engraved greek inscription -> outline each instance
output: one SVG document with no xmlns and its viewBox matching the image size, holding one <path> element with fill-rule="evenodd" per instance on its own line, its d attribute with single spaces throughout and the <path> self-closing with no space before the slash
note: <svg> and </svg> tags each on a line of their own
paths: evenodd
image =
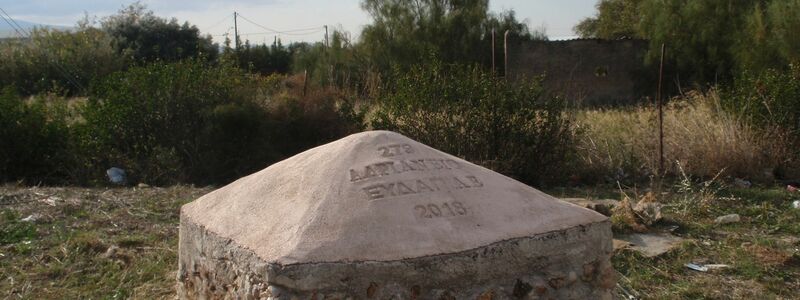
<svg viewBox="0 0 800 300">
<path fill-rule="evenodd" d="M 416 215 L 418 219 L 426 219 L 463 216 L 468 215 L 468 211 L 465 207 L 464 204 L 458 201 L 453 201 L 451 202 L 446 202 L 439 204 L 435 203 L 431 203 L 424 205 L 418 205 L 414 206 L 415 215 Z"/>
<path fill-rule="evenodd" d="M 417 192 L 413 190 L 406 185 L 402 182 L 398 182 L 397 185 L 397 190 L 400 196 L 401 195 L 413 194 L 417 193 Z"/>
<path fill-rule="evenodd" d="M 353 182 L 361 180 L 362 178 L 356 170 L 350 169 L 350 172 L 351 182 Z"/>
<path fill-rule="evenodd" d="M 432 218 L 432 217 L 429 213 L 426 207 L 422 205 L 417 205 L 416 207 L 415 205 L 415 209 L 418 213 L 418 216 L 421 218 Z"/>
<path fill-rule="evenodd" d="M 393 172 L 389 169 L 394 167 L 393 166 L 393 162 L 388 162 L 384 163 L 379 163 L 374 166 L 378 169 L 378 173 L 382 176 L 386 176 L 397 172 Z"/>
<path fill-rule="evenodd" d="M 483 183 L 474 176 L 450 176 L 446 177 L 435 177 L 425 178 L 403 181 L 398 181 L 386 183 L 380 183 L 367 186 L 362 189 L 370 200 L 375 200 L 390 197 L 401 196 L 424 193 L 428 193 L 440 191 L 449 191 L 484 187 Z"/>
<path fill-rule="evenodd" d="M 470 186 L 461 181 L 458 177 L 454 177 L 453 180 L 455 184 L 455 188 L 458 189 L 470 188 Z"/>
<path fill-rule="evenodd" d="M 406 161 L 400 161 L 400 163 L 402 167 L 402 172 L 412 171 L 416 170 Z"/>
<path fill-rule="evenodd" d="M 429 204 L 427 207 L 433 216 L 437 217 L 441 217 L 442 215 L 442 213 L 440 209 L 437 205 L 433 204 Z"/>
<path fill-rule="evenodd" d="M 364 176 L 362 177 L 366 178 L 370 178 L 378 176 L 373 167 L 374 166 L 367 166 L 365 169 Z"/>
<path fill-rule="evenodd" d="M 414 153 L 414 151 L 412 147 L 408 144 L 403 144 L 402 147 L 406 154 L 407 153 Z"/>
<path fill-rule="evenodd" d="M 394 144 L 392 145 L 383 146 L 378 148 L 378 151 L 381 152 L 381 156 L 386 157 L 392 157 L 406 154 L 410 154 L 415 152 L 412 146 L 408 144 Z"/>
<path fill-rule="evenodd" d="M 421 172 L 433 170 L 458 169 L 463 168 L 460 164 L 450 159 L 415 159 L 411 160 L 386 161 L 368 165 L 362 168 L 354 168 L 349 170 L 350 182 L 357 182 L 374 178 L 388 176 L 410 172 Z M 468 182 L 474 179 L 467 178 Z"/>
<path fill-rule="evenodd" d="M 483 187 L 483 183 L 480 181 L 474 176 L 466 176 L 467 179 L 472 183 L 474 187 Z"/>
<path fill-rule="evenodd" d="M 433 192 L 436 191 L 432 188 L 422 180 L 417 180 L 416 182 L 416 186 L 417 190 L 419 193 L 429 192 Z"/>
<path fill-rule="evenodd" d="M 443 205 L 442 203 L 442 208 L 446 209 L 450 214 L 451 215 L 455 215 L 454 211 L 452 209 L 448 203 L 444 203 Z"/>
<path fill-rule="evenodd" d="M 410 160 L 409 162 L 411 165 L 413 170 L 423 171 L 428 170 L 427 165 L 426 167 L 425 160 L 423 159 L 418 159 L 416 160 Z"/>
<path fill-rule="evenodd" d="M 457 214 L 462 215 L 466 215 L 467 213 L 467 211 L 463 204 L 459 202 L 453 202 L 453 207 L 454 207 Z"/>
<path fill-rule="evenodd" d="M 448 169 L 457 169 L 461 168 L 460 164 L 453 160 L 447 159 L 442 161 L 444 162 L 445 166 L 446 165 Z"/>
<path fill-rule="evenodd" d="M 363 189 L 367 194 L 370 199 L 380 199 L 385 197 L 383 193 L 380 190 L 382 186 L 371 186 Z"/>
</svg>

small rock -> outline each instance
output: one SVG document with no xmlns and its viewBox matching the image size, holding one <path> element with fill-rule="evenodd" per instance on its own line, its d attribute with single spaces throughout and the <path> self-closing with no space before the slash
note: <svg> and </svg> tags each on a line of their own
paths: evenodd
<svg viewBox="0 0 800 300">
<path fill-rule="evenodd" d="M 101 256 L 104 258 L 111 258 L 111 259 L 115 258 L 117 253 L 120 249 L 118 246 L 112 245 L 112 246 L 108 248 L 104 254 Z"/>
<path fill-rule="evenodd" d="M 734 185 L 739 188 L 743 188 L 744 189 L 749 188 L 753 185 L 752 184 L 750 181 L 738 178 L 735 178 L 734 181 Z"/>
<path fill-rule="evenodd" d="M 567 284 L 570 285 L 576 282 L 578 278 L 577 274 L 573 271 L 570 271 L 567 277 Z"/>
<path fill-rule="evenodd" d="M 627 248 L 633 245 L 629 242 L 622 240 L 617 239 L 613 239 L 612 242 L 614 251 L 615 251 Z"/>
<path fill-rule="evenodd" d="M 634 206 L 634 211 L 644 224 L 649 226 L 659 222 L 662 218 L 661 210 L 662 206 L 660 203 L 654 202 L 647 202 L 641 201 Z"/>
<path fill-rule="evenodd" d="M 555 278 L 551 278 L 548 282 L 549 286 L 556 290 L 561 288 L 565 286 L 566 282 L 566 278 L 562 277 L 553 277 Z"/>
<path fill-rule="evenodd" d="M 23 222 L 35 222 L 41 219 L 42 217 L 42 215 L 37 213 L 34 213 L 20 220 Z"/>
<path fill-rule="evenodd" d="M 145 183 L 140 183 L 136 186 L 139 188 L 150 188 L 151 186 Z"/>
<path fill-rule="evenodd" d="M 588 263 L 583 265 L 583 274 L 580 278 L 585 281 L 590 281 L 592 277 L 594 277 L 595 270 L 596 268 L 595 263 Z"/>
<path fill-rule="evenodd" d="M 369 298 L 373 298 L 375 295 L 377 291 L 378 287 L 377 283 L 373 282 L 372 281 L 367 289 L 367 297 Z"/>
<path fill-rule="evenodd" d="M 800 209 L 800 200 L 796 200 L 792 202 L 792 208 L 796 209 Z"/>
<path fill-rule="evenodd" d="M 721 216 L 717 218 L 716 217 L 715 223 L 721 225 L 733 223 L 737 223 L 741 221 L 741 217 L 737 214 L 728 214 L 730 215 Z"/>
<path fill-rule="evenodd" d="M 683 242 L 682 238 L 666 233 L 650 233 L 646 234 L 634 234 L 619 236 L 620 244 L 627 241 L 628 245 L 622 249 L 628 248 L 638 252 L 647 257 L 655 257 L 661 255 L 670 251 L 674 248 L 678 246 Z"/>
</svg>

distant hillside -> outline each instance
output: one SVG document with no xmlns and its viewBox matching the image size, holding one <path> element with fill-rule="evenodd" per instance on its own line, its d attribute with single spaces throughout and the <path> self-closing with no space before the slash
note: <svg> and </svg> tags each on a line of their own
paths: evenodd
<svg viewBox="0 0 800 300">
<path fill-rule="evenodd" d="M 30 32 L 34 27 L 45 27 L 54 29 L 65 30 L 71 29 L 72 27 L 67 26 L 53 25 L 43 24 L 31 22 L 15 19 L 16 23 L 20 26 L 26 31 Z M 0 22 L 0 38 L 18 37 L 19 35 L 12 26 L 5 22 Z"/>
</svg>

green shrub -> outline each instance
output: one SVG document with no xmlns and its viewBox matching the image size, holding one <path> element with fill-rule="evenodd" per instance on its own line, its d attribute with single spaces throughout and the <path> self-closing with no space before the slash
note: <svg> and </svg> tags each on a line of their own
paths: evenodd
<svg viewBox="0 0 800 300">
<path fill-rule="evenodd" d="M 396 89 L 388 93 L 378 107 L 371 122 L 376 129 L 394 130 L 440 150 L 459 156 L 530 183 L 544 183 L 548 179 L 554 179 L 570 144 L 569 122 L 564 116 L 564 104 L 561 99 L 545 97 L 539 80 L 535 80 L 513 83 L 498 79 L 491 74 L 478 68 L 436 63 L 431 65 L 414 67 L 409 72 L 397 75 Z"/>
<path fill-rule="evenodd" d="M 114 52 L 111 46 L 109 36 L 98 29 L 83 25 L 73 32 L 61 31 L 49 29 L 33 29 L 31 39 L 10 40 L 0 43 L 0 86 L 15 86 L 22 95 L 30 95 L 48 92 L 52 92 L 75 95 L 84 93 L 91 80 L 102 77 L 124 68 L 126 64 L 125 60 Z"/>
<path fill-rule="evenodd" d="M 776 70 L 772 69 L 756 74 L 745 72 L 735 83 L 732 88 L 725 90 L 722 99 L 725 108 L 748 121 L 760 126 L 781 127 L 800 135 L 800 65 L 790 65 L 788 70 Z"/>
<path fill-rule="evenodd" d="M 276 137 L 281 141 L 279 145 L 283 153 L 292 154 L 329 142 L 364 129 L 364 112 L 356 109 L 351 98 L 341 93 L 336 89 L 314 86 L 303 96 L 302 86 L 297 77 L 288 77 L 285 82 L 288 89 L 274 96 L 268 107 L 269 112 L 273 117 L 279 129 Z"/>
<path fill-rule="evenodd" d="M 95 174 L 101 174 L 107 167 L 116 166 L 127 170 L 133 182 L 141 181 L 157 185 L 184 182 L 206 184 L 227 182 L 261 169 L 276 161 L 358 130 L 360 124 L 350 106 L 344 105 L 341 98 L 332 94 L 311 90 L 307 96 L 302 96 L 302 87 L 285 80 L 282 87 L 278 75 L 266 78 L 250 75 L 239 69 L 225 65 L 211 66 L 195 59 L 176 63 L 157 63 L 115 74 L 93 86 L 92 93 L 83 112 L 84 122 L 79 134 Z"/>
<path fill-rule="evenodd" d="M 70 134 L 66 118 L 65 108 L 55 104 L 49 105 L 42 99 L 37 98 L 26 101 L 15 93 L 11 88 L 4 88 L 0 94 L 0 182 L 15 180 L 23 180 L 34 184 L 42 182 L 48 183 L 62 180 L 70 168 L 69 157 L 67 153 L 69 148 Z"/>
<path fill-rule="evenodd" d="M 211 67 L 199 61 L 191 60 L 172 64 L 158 63 L 117 73 L 93 86 L 92 93 L 83 112 L 85 122 L 82 135 L 96 166 L 103 168 L 117 166 L 128 170 L 137 179 L 155 184 L 165 184 L 185 181 L 207 183 L 230 177 L 229 173 L 249 168 L 239 164 L 245 164 L 262 167 L 275 159 L 269 145 L 254 141 L 269 136 L 268 119 L 263 110 L 256 107 L 255 100 L 259 93 L 256 78 L 248 76 L 238 69 L 226 67 Z"/>
</svg>

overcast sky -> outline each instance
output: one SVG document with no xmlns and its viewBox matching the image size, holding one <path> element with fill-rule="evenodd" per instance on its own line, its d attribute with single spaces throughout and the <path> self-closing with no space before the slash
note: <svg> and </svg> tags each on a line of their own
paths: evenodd
<svg viewBox="0 0 800 300">
<path fill-rule="evenodd" d="M 369 23 L 369 16 L 359 7 L 360 0 L 245 0 L 223 1 L 199 0 L 145 0 L 141 1 L 161 17 L 177 18 L 181 22 L 187 21 L 197 26 L 203 33 L 215 35 L 216 42 L 223 40 L 222 34 L 233 32 L 233 12 L 237 10 L 245 19 L 239 19 L 239 30 L 243 38 L 259 43 L 272 40 L 276 35 L 285 42 L 300 41 L 317 41 L 323 39 L 324 33 L 321 26 L 340 27 L 356 36 L 364 25 Z M 513 9 L 519 18 L 525 20 L 533 28 L 544 26 L 551 39 L 555 39 L 575 36 L 571 28 L 582 19 L 594 15 L 596 0 L 490 0 L 491 10 L 496 12 Z M 73 25 L 85 15 L 100 18 L 110 15 L 134 1 L 105 0 L 0 0 L 0 7 L 15 19 L 50 25 Z M 290 31 L 304 28 L 304 31 L 295 31 L 281 34 L 265 33 L 272 30 Z M 246 20 L 251 20 L 263 27 L 251 24 Z"/>
</svg>

